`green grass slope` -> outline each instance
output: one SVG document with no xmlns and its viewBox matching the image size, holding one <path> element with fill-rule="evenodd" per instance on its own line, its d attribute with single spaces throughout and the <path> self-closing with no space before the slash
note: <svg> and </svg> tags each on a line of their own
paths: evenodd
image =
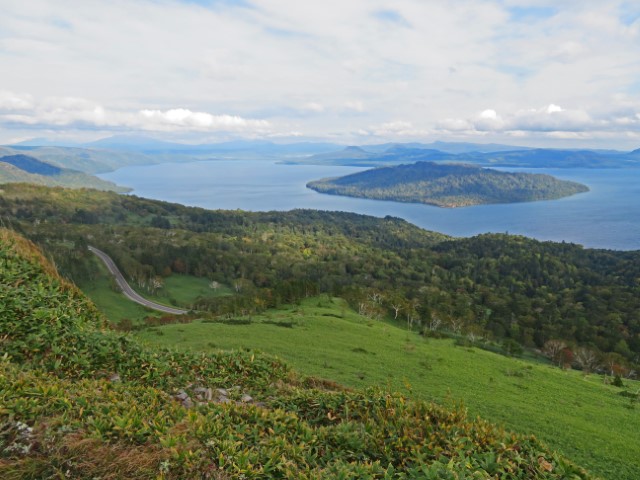
<svg viewBox="0 0 640 480">
<path fill-rule="evenodd" d="M 399 478 L 591 478 L 585 472 L 545 448 L 533 438 L 509 434 L 481 420 L 469 420 L 461 410 L 449 410 L 378 390 L 348 391 L 310 380 L 300 380 L 283 365 L 269 356 L 240 353 L 193 354 L 140 346 L 134 339 L 108 331 L 96 308 L 76 289 L 59 278 L 33 245 L 5 230 L 0 230 L 0 339 L 4 354 L 0 359 L 0 477 L 4 479 L 33 478 L 128 479 L 229 478 Z M 199 401 L 188 408 L 172 396 L 181 388 L 195 396 L 195 388 L 229 388 L 228 402 Z M 241 399 L 241 392 L 260 400 Z"/>
<path fill-rule="evenodd" d="M 368 320 L 351 311 L 340 299 L 311 299 L 299 306 L 270 311 L 263 315 L 233 319 L 209 320 L 142 330 L 136 335 L 153 346 L 177 346 L 188 351 L 213 352 L 223 349 L 256 349 L 277 355 L 304 374 L 333 379 L 353 387 L 383 386 L 409 394 L 413 397 L 443 403 L 460 400 L 473 415 L 479 415 L 517 431 L 531 433 L 600 476 L 614 480 L 639 478 L 640 462 L 636 454 L 640 449 L 640 408 L 628 397 L 621 396 L 622 389 L 604 383 L 600 375 L 585 376 L 579 372 L 562 370 L 548 365 L 511 358 L 474 348 L 456 347 L 451 340 L 426 339 L 412 332 L 384 322 Z M 640 390 L 640 382 L 626 381 L 629 393 Z"/>
<path fill-rule="evenodd" d="M 582 192 L 588 191 L 588 187 L 579 183 L 559 180 L 549 175 L 505 172 L 466 165 L 447 165 L 428 162 L 416 162 L 418 163 L 378 168 L 352 174 L 338 178 L 332 178 L 309 182 L 307 187 L 322 193 L 393 201 L 430 204 L 442 207 L 459 207 L 482 204 L 520 202 L 556 199 Z"/>
</svg>

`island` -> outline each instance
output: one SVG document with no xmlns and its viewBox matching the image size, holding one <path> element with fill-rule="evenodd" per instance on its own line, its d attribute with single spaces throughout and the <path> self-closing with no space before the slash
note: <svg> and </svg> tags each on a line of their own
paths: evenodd
<svg viewBox="0 0 640 480">
<path fill-rule="evenodd" d="M 557 199 L 590 190 L 587 186 L 576 182 L 560 180 L 550 175 L 542 174 L 516 173 L 459 164 L 439 164 L 431 162 L 418 162 L 416 163 L 376 168 L 336 178 L 327 178 L 307 183 L 307 187 L 321 193 L 373 199 L 413 203 L 422 203 L 449 208 L 486 204 L 526 202 L 532 201 Z"/>
</svg>

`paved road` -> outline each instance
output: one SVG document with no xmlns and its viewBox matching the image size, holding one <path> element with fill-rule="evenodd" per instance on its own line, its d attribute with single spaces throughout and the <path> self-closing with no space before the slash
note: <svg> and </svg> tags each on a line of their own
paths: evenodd
<svg viewBox="0 0 640 480">
<path fill-rule="evenodd" d="M 102 260 L 110 272 L 114 277 L 123 294 L 131 300 L 146 307 L 162 312 L 179 315 L 188 313 L 188 311 L 186 310 L 174 308 L 156 303 L 148 300 L 141 296 L 131 288 L 111 258 L 106 253 L 94 247 L 90 246 L 87 248 Z"/>
</svg>

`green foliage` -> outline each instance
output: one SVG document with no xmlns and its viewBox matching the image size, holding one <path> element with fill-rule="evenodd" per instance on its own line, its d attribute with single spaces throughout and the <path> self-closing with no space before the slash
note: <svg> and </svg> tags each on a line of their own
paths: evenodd
<svg viewBox="0 0 640 480">
<path fill-rule="evenodd" d="M 133 286 L 160 275 L 168 287 L 175 276 L 184 275 L 228 286 L 233 296 L 206 295 L 188 300 L 198 309 L 221 315 L 253 314 L 316 294 L 328 294 L 347 298 L 351 306 L 376 319 L 390 314 L 415 329 L 433 332 L 447 330 L 457 335 L 470 333 L 500 342 L 508 338 L 528 348 L 542 348 L 549 339 L 560 339 L 571 345 L 583 346 L 603 352 L 617 352 L 624 363 L 633 363 L 640 351 L 640 253 L 584 249 L 576 245 L 537 241 L 515 236 L 491 234 L 455 240 L 433 232 L 427 232 L 393 217 L 381 219 L 348 213 L 308 211 L 274 212 L 211 211 L 110 193 L 7 185 L 0 199 L 0 212 L 52 256 L 61 272 L 81 285 L 88 285 L 96 279 L 95 259 L 86 249 L 88 242 L 110 254 Z M 170 229 L 150 227 L 154 217 L 164 217 L 172 224 Z M 78 211 L 99 223 L 89 225 L 77 217 Z M 182 304 L 177 295 L 167 295 L 165 302 Z M 165 288 L 156 292 L 160 297 L 171 289 Z"/>
<path fill-rule="evenodd" d="M 414 398 L 449 404 L 452 399 L 462 402 L 472 418 L 477 415 L 515 431 L 530 433 L 602 478 L 633 480 L 639 476 L 640 462 L 635 453 L 640 447 L 638 409 L 627 409 L 633 399 L 618 395 L 619 390 L 605 382 L 603 375 L 586 375 L 576 370 L 561 370 L 545 361 L 506 357 L 500 344 L 495 345 L 495 354 L 476 347 L 454 347 L 452 339 L 435 340 L 407 331 L 406 327 L 382 321 L 372 321 L 344 307 L 343 300 L 320 297 L 303 300 L 300 305 L 285 306 L 251 317 L 251 323 L 240 324 L 212 319 L 136 331 L 136 336 L 153 346 L 175 345 L 188 351 L 213 352 L 223 349 L 251 349 L 277 355 L 302 374 L 331 379 L 353 388 L 364 388 L 383 385 L 391 390 L 405 392 Z M 637 381 L 625 380 L 631 393 L 640 387 Z M 274 326 L 274 322 L 290 322 L 294 327 L 285 329 Z M 473 345 L 485 345 L 477 340 Z"/>
<path fill-rule="evenodd" d="M 520 202 L 555 199 L 587 191 L 588 187 L 579 183 L 559 180 L 549 175 L 505 172 L 466 165 L 450 165 L 427 162 L 418 162 L 414 164 L 377 168 L 340 177 L 308 182 L 307 187 L 323 193 L 394 201 L 431 204 L 442 207 L 459 207 L 479 204 Z"/>
<path fill-rule="evenodd" d="M 452 478 L 591 478 L 586 472 L 548 450 L 533 438 L 510 434 L 483 421 L 467 419 L 462 409 L 445 409 L 378 390 L 359 392 L 321 390 L 300 384 L 281 363 L 265 355 L 242 353 L 194 354 L 142 347 L 132 338 L 106 330 L 97 309 L 73 287 L 56 276 L 31 245 L 4 230 L 0 232 L 0 335 L 4 354 L 0 362 L 0 476 L 7 479 L 30 478 L 259 478 L 390 478 L 440 477 L 445 472 Z M 235 385 L 263 400 L 262 405 L 238 403 L 203 403 L 187 410 L 169 394 L 189 385 L 222 386 Z M 113 373 L 119 373 L 120 381 L 113 381 Z"/>
</svg>

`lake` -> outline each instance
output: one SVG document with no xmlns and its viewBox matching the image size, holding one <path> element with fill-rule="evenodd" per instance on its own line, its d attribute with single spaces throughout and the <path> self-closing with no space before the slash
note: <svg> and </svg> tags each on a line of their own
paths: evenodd
<svg viewBox="0 0 640 480">
<path fill-rule="evenodd" d="M 252 211 L 285 210 L 300 208 L 347 211 L 383 217 L 389 215 L 402 218 L 423 228 L 457 236 L 472 236 L 480 233 L 495 232 L 518 234 L 539 239 L 578 243 L 588 247 L 627 250 L 640 249 L 640 170 L 602 169 L 504 169 L 511 171 L 525 171 L 537 173 L 548 173 L 562 179 L 578 181 L 589 186 L 592 191 L 558 200 L 512 204 L 486 205 L 453 209 L 446 209 L 425 205 L 361 199 L 321 194 L 306 188 L 307 181 L 325 177 L 338 176 L 364 170 L 358 167 L 289 165 L 262 160 L 217 160 L 128 167 L 99 176 L 104 179 L 133 188 L 134 195 L 212 209 L 240 209 Z"/>
</svg>

